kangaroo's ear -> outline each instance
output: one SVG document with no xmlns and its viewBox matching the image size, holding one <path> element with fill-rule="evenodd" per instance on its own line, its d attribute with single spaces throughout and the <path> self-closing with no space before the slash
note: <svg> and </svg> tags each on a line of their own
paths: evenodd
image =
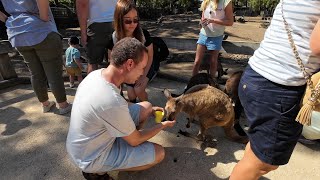
<svg viewBox="0 0 320 180">
<path fill-rule="evenodd" d="M 166 95 L 167 100 L 168 99 L 172 98 L 171 94 L 168 89 L 164 89 L 164 92 L 163 90 L 165 97 Z"/>
</svg>

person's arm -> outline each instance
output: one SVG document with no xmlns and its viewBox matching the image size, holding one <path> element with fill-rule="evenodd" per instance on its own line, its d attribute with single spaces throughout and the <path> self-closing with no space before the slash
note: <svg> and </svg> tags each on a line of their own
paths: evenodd
<svg viewBox="0 0 320 180">
<path fill-rule="evenodd" d="M 8 17 L 2 12 L 0 10 L 0 21 L 4 22 L 5 23 Z"/>
<path fill-rule="evenodd" d="M 76 0 L 76 9 L 79 23 L 80 27 L 81 35 L 81 42 L 83 46 L 85 46 L 87 42 L 87 22 L 89 14 L 89 0 Z"/>
<path fill-rule="evenodd" d="M 74 59 L 74 60 L 78 66 L 82 71 L 83 67 L 84 66 L 82 66 L 80 58 L 76 59 Z"/>
<path fill-rule="evenodd" d="M 209 23 L 213 23 L 226 26 L 232 26 L 234 21 L 233 16 L 233 12 L 232 3 L 230 0 L 230 2 L 225 8 L 225 18 L 221 20 L 222 19 L 209 19 L 208 21 Z"/>
<path fill-rule="evenodd" d="M 79 50 L 77 50 L 74 52 L 73 59 L 74 61 L 81 70 L 83 69 L 83 67 L 81 63 L 81 58 L 80 60 L 81 55 Z"/>
<path fill-rule="evenodd" d="M 313 31 L 312 32 L 310 39 L 310 47 L 312 54 L 319 56 L 320 56 L 320 21 L 319 19 Z"/>
<path fill-rule="evenodd" d="M 47 22 L 48 21 L 50 20 L 49 15 L 49 0 L 37 0 L 37 7 L 38 5 L 40 19 Z"/>
<path fill-rule="evenodd" d="M 122 138 L 132 146 L 137 146 L 153 137 L 157 134 L 163 129 L 167 127 L 172 127 L 175 123 L 177 121 L 166 121 L 155 125 L 154 127 L 147 129 L 142 130 L 140 131 L 136 130 L 128 136 Z"/>
</svg>

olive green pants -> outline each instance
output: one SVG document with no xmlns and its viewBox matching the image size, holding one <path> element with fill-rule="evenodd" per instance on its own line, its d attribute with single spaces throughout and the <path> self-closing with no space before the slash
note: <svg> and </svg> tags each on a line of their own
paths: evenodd
<svg viewBox="0 0 320 180">
<path fill-rule="evenodd" d="M 31 73 L 31 82 L 35 93 L 37 97 L 40 102 L 44 102 L 48 100 L 48 96 L 47 83 L 49 83 L 51 90 L 55 97 L 57 102 L 60 103 L 66 101 L 66 94 L 64 86 L 64 82 L 62 74 L 63 72 L 62 49 L 62 43 L 60 35 L 54 32 L 52 32 L 40 43 L 36 45 L 30 46 L 18 47 L 16 48 L 23 57 Z"/>
</svg>

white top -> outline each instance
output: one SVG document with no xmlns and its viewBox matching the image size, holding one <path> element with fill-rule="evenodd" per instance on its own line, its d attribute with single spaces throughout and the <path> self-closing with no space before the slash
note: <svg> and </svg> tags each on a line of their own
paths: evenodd
<svg viewBox="0 0 320 180">
<path fill-rule="evenodd" d="M 289 86 L 299 86 L 305 84 L 305 80 L 294 55 L 288 39 L 281 13 L 281 2 L 276 8 L 270 25 L 265 34 L 264 39 L 249 61 L 250 66 L 257 72 L 269 80 L 276 83 Z M 312 55 L 309 45 L 310 37 L 312 31 L 320 17 L 320 1 L 300 0 L 284 0 L 284 16 L 290 27 L 293 37 L 294 42 L 298 50 L 300 57 L 305 65 L 306 69 L 309 74 L 319 71 L 320 65 L 320 57 L 316 57 Z"/>
<path fill-rule="evenodd" d="M 91 72 L 83 81 L 82 81 L 77 90 L 73 104 L 70 121 L 70 125 L 66 143 L 67 151 L 75 165 L 82 169 L 85 172 L 99 172 L 103 165 L 116 138 L 130 135 L 136 128 L 134 122 L 130 116 L 127 102 L 123 98 L 120 94 L 120 90 L 115 85 L 108 82 L 102 78 L 101 73 L 102 69 Z"/>
<path fill-rule="evenodd" d="M 218 5 L 216 10 L 215 8 L 214 10 L 214 2 L 212 1 L 208 4 L 203 13 L 204 13 L 204 18 L 216 19 L 220 19 L 221 20 L 225 18 L 225 7 L 232 1 L 230 0 L 220 0 Z M 209 23 L 208 25 L 202 28 L 201 27 L 200 33 L 208 37 L 216 37 L 221 36 L 223 35 L 225 30 L 225 26 L 214 23 Z"/>
<path fill-rule="evenodd" d="M 112 22 L 113 20 L 114 13 L 117 0 L 89 0 L 89 13 L 88 22 L 88 26 L 93 23 L 96 22 Z"/>
</svg>

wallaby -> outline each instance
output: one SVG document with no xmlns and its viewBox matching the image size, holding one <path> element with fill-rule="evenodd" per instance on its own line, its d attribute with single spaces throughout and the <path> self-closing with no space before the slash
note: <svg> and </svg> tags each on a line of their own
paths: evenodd
<svg viewBox="0 0 320 180">
<path fill-rule="evenodd" d="M 239 124 L 239 121 L 243 108 L 240 101 L 238 94 L 238 88 L 239 84 L 243 71 L 236 71 L 238 72 L 234 72 L 226 82 L 224 91 L 232 100 L 234 104 L 235 118 L 235 125 L 234 127 L 240 136 L 246 136 L 246 134 Z"/>
<path fill-rule="evenodd" d="M 204 73 L 199 73 L 191 77 L 187 84 L 186 88 L 184 89 L 183 93 L 179 94 L 171 94 L 172 97 L 177 97 L 183 94 L 187 91 L 192 87 L 196 85 L 203 84 L 209 84 L 209 85 L 217 88 L 219 87 L 218 83 L 214 80 L 210 74 Z"/>
<path fill-rule="evenodd" d="M 208 73 L 206 74 L 210 74 L 210 61 L 211 55 L 209 53 L 205 53 L 203 59 L 201 61 L 199 70 L 201 71 L 204 70 Z M 227 75 L 227 73 L 228 69 L 224 70 L 220 60 L 221 53 L 220 52 L 218 57 L 217 64 L 217 70 L 218 74 L 217 78 L 219 81 L 223 75 Z"/>
<path fill-rule="evenodd" d="M 239 136 L 233 127 L 234 123 L 234 110 L 231 102 L 229 97 L 222 91 L 214 87 L 210 86 L 206 84 L 198 85 L 191 88 L 184 94 L 178 97 L 174 98 L 172 97 L 170 92 L 165 88 L 164 93 L 167 98 L 167 102 L 165 107 L 167 120 L 173 120 L 179 112 L 186 112 L 189 116 L 189 120 L 188 124 L 190 124 L 190 121 L 197 117 L 200 125 L 200 130 L 198 135 L 198 139 L 205 141 L 206 139 L 206 130 L 212 127 L 219 126 L 224 128 L 225 133 L 228 138 L 234 141 L 242 143 L 248 143 L 248 138 Z"/>
</svg>

